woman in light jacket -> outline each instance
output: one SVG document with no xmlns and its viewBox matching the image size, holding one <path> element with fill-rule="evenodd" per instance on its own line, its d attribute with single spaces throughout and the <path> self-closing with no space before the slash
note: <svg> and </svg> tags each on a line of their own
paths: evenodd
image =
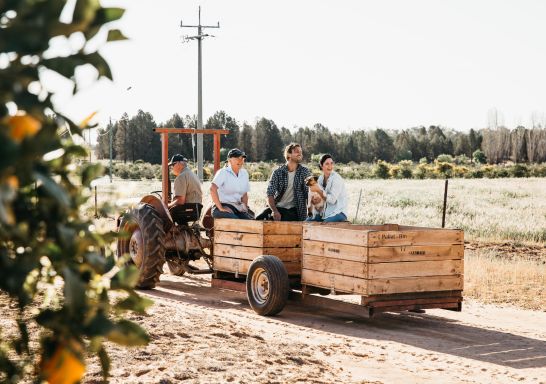
<svg viewBox="0 0 546 384">
<path fill-rule="evenodd" d="M 321 157 L 319 164 L 323 173 L 320 175 L 316 184 L 309 187 L 310 191 L 318 193 L 322 197 L 325 202 L 325 206 L 321 213 L 316 214 L 312 217 L 306 220 L 310 221 L 338 222 L 347 220 L 347 193 L 344 181 L 340 175 L 334 171 L 334 162 L 331 154 L 326 154 Z"/>
</svg>

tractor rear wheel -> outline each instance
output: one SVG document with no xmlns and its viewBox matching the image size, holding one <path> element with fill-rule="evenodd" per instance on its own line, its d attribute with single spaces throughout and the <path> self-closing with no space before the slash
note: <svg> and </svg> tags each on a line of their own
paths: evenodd
<svg viewBox="0 0 546 384">
<path fill-rule="evenodd" d="M 250 305 L 255 312 L 261 315 L 274 315 L 278 313 L 283 309 L 287 302 L 290 288 L 288 274 L 284 265 L 280 259 L 274 256 L 269 255 L 265 255 L 257 258 L 252 262 L 249 268 L 246 283 L 247 297 Z"/>
<path fill-rule="evenodd" d="M 142 203 L 124 215 L 120 223 L 119 230 L 128 233 L 127 237 L 118 241 L 118 257 L 128 253 L 131 259 L 127 262 L 135 265 L 139 270 L 140 274 L 136 287 L 140 289 L 153 289 L 157 283 L 162 272 L 162 268 L 165 261 L 165 240 L 166 236 L 161 217 L 159 215 L 151 205 Z"/>
</svg>

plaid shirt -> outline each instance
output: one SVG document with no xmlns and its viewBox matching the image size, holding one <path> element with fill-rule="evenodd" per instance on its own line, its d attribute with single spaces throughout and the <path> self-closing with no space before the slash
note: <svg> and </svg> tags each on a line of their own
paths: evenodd
<svg viewBox="0 0 546 384">
<path fill-rule="evenodd" d="M 294 201 L 298 214 L 299 220 L 304 221 L 307 216 L 307 210 L 308 188 L 305 184 L 305 178 L 312 175 L 311 174 L 310 170 L 304 166 L 298 165 L 294 178 L 294 183 L 293 187 L 294 193 Z M 278 203 L 287 189 L 288 183 L 288 168 L 286 164 L 276 169 L 272 174 L 267 190 L 267 196 L 273 196 L 276 203 Z"/>
</svg>

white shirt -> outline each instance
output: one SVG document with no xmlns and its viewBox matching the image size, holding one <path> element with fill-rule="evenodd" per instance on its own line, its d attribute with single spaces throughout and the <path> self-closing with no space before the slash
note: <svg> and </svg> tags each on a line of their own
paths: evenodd
<svg viewBox="0 0 546 384">
<path fill-rule="evenodd" d="M 323 218 L 325 219 L 342 212 L 348 217 L 347 209 L 348 199 L 344 181 L 340 175 L 333 170 L 327 181 L 326 187 L 324 189 L 326 197 L 325 208 L 323 212 Z M 323 174 L 318 177 L 318 182 L 322 188 L 323 185 L 324 176 Z"/>
<path fill-rule="evenodd" d="M 283 195 L 281 199 L 276 205 L 278 207 L 289 209 L 295 207 L 294 200 L 294 180 L 296 171 L 295 170 L 291 172 L 289 170 L 288 175 L 288 184 L 286 190 Z"/>
<path fill-rule="evenodd" d="M 212 181 L 218 188 L 217 190 L 220 202 L 234 205 L 237 209 L 241 204 L 241 199 L 244 194 L 250 191 L 249 176 L 247 170 L 242 168 L 239 171 L 237 176 L 229 165 L 226 167 L 222 168 L 217 172 Z"/>
</svg>

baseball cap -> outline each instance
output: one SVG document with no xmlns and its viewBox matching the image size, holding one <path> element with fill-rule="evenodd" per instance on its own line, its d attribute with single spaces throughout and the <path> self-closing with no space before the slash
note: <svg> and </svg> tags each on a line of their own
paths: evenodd
<svg viewBox="0 0 546 384">
<path fill-rule="evenodd" d="M 234 148 L 230 150 L 227 155 L 227 158 L 237 157 L 241 157 L 245 158 L 247 157 L 245 153 L 239 149 L 238 148 Z"/>
<path fill-rule="evenodd" d="M 171 159 L 168 165 L 171 166 L 175 163 L 178 162 L 189 161 L 183 155 L 179 154 L 175 154 Z"/>
</svg>

